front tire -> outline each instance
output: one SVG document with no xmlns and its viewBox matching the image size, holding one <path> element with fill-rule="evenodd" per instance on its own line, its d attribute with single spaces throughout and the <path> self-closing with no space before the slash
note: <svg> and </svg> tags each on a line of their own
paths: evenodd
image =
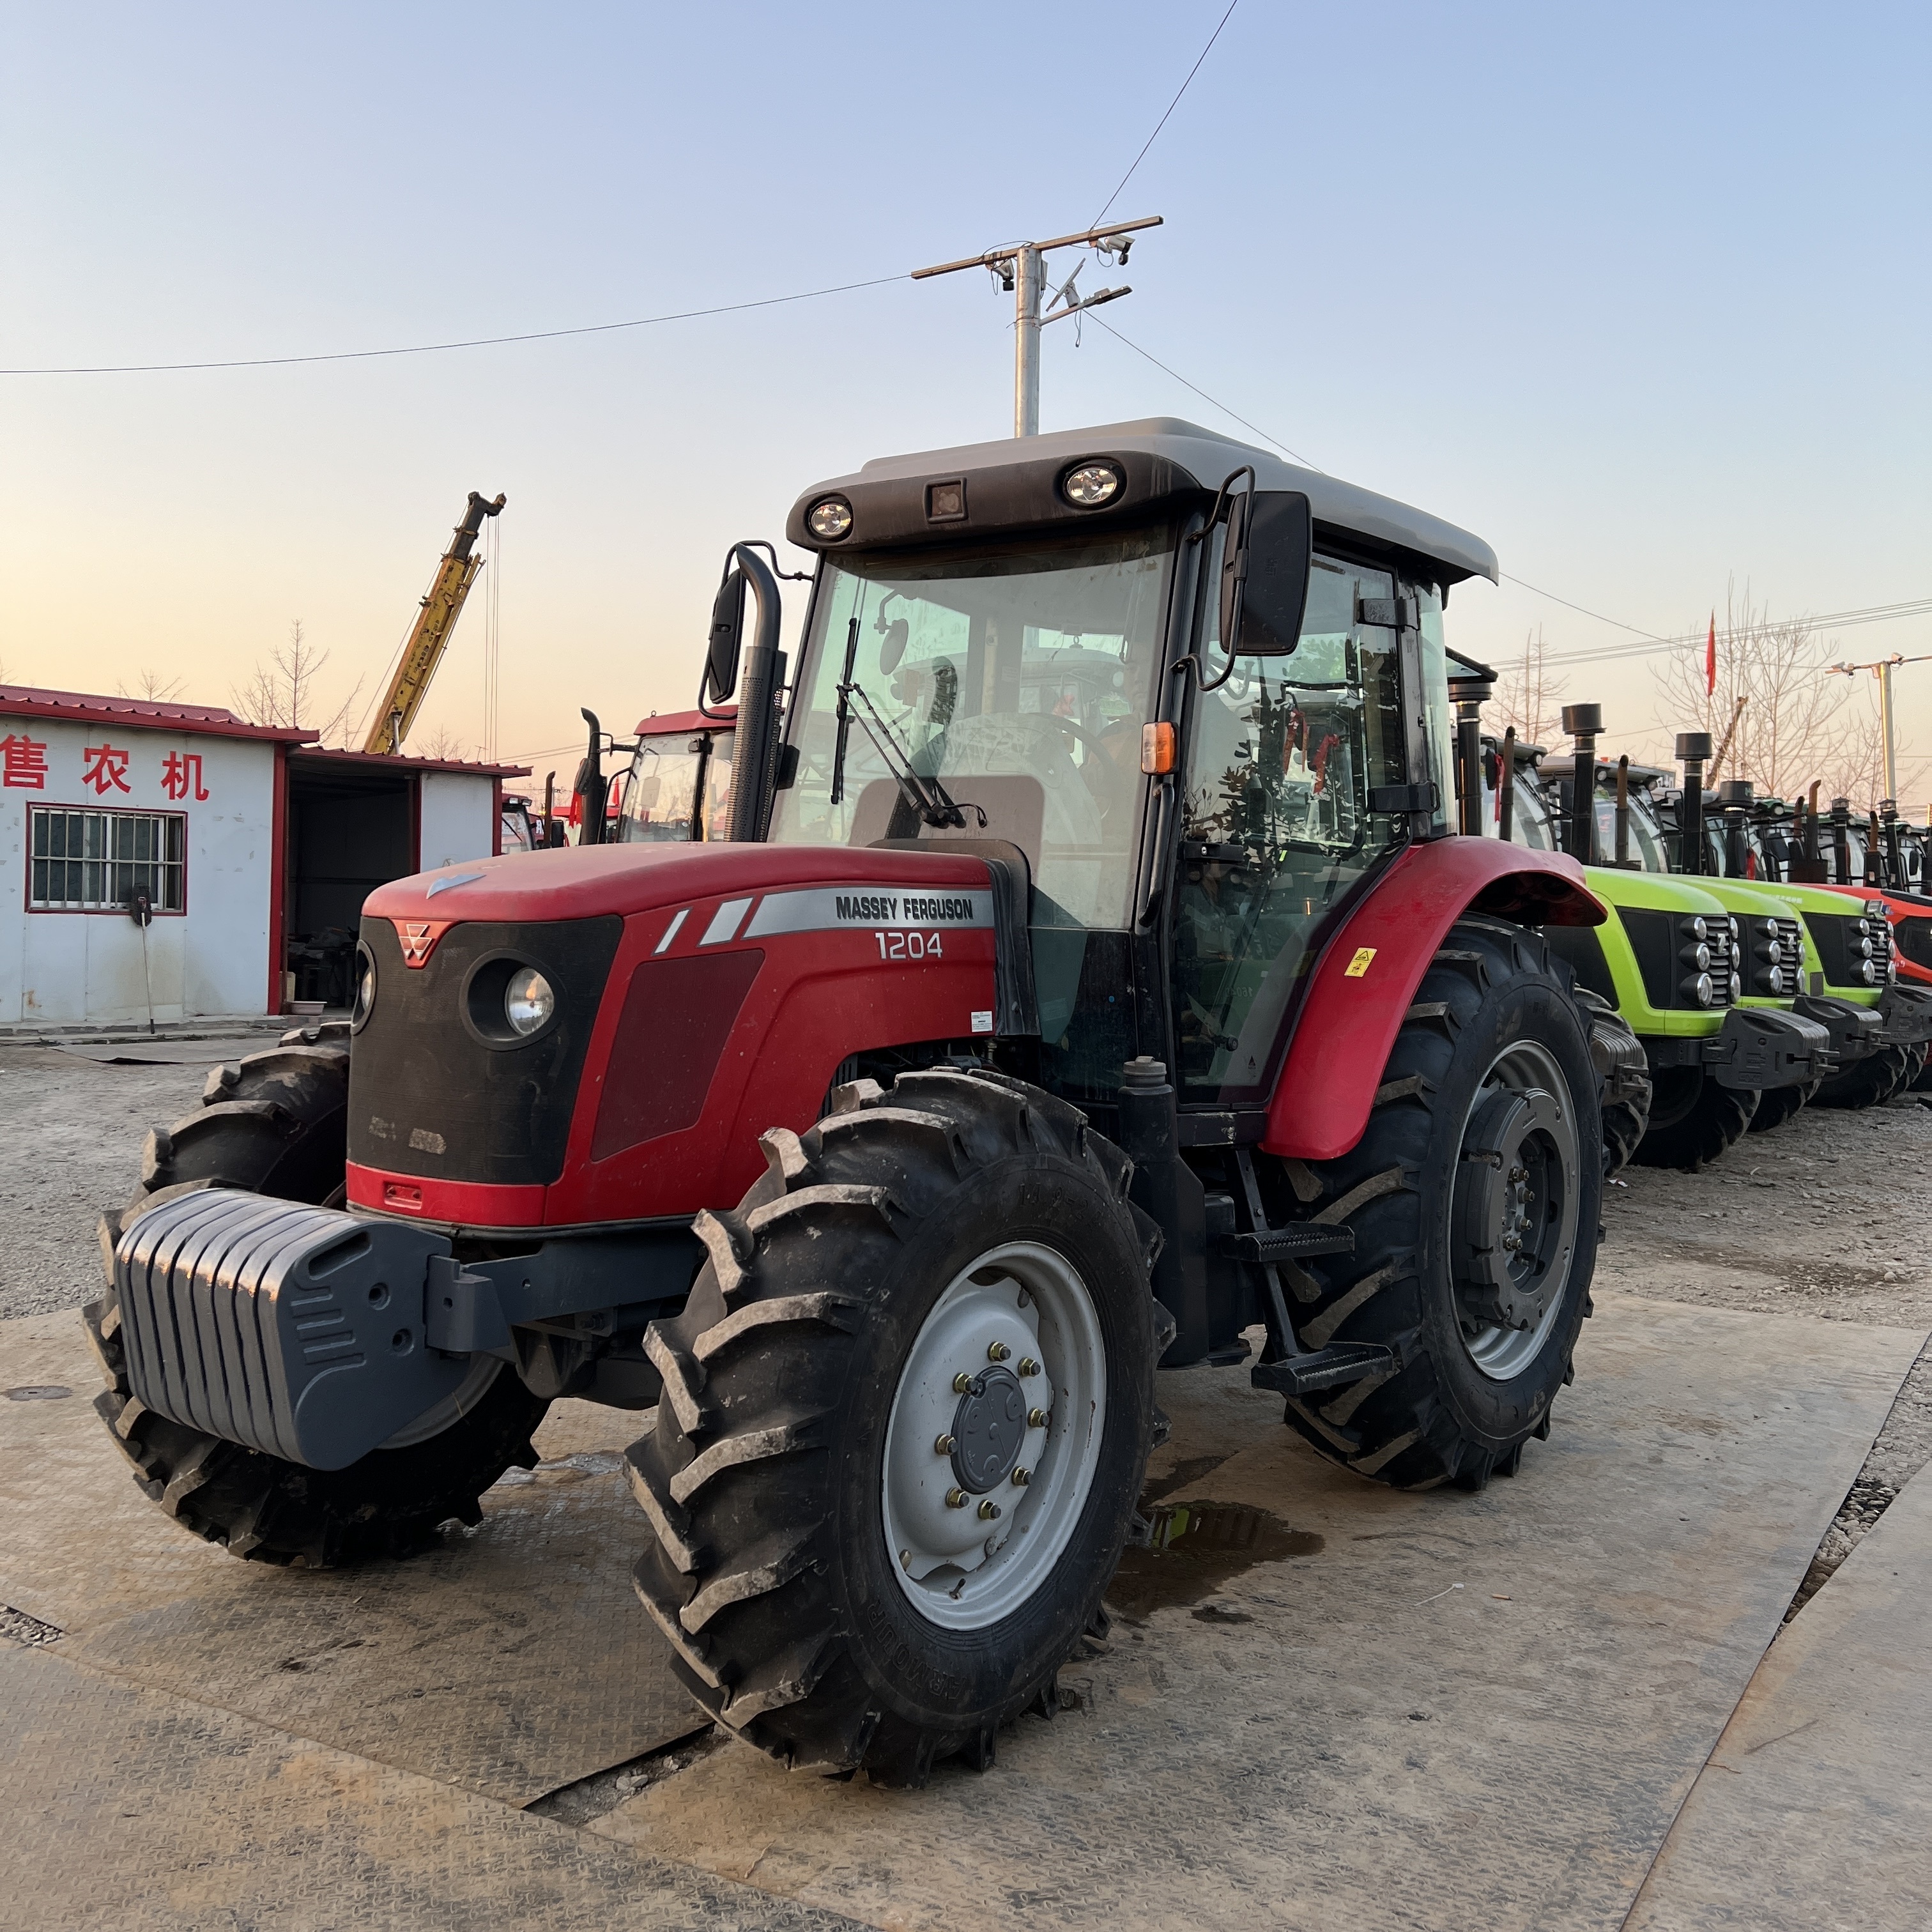
<svg viewBox="0 0 1932 1932">
<path fill-rule="evenodd" d="M 1155 1336 L 1148 1240 L 1126 1196 L 1130 1164 L 1067 1104 L 999 1075 L 940 1071 L 904 1075 L 889 1095 L 865 1080 L 838 1090 L 835 1114 L 802 1137 L 784 1130 L 764 1136 L 770 1168 L 734 1214 L 699 1217 L 710 1257 L 680 1316 L 654 1325 L 646 1345 L 664 1378 L 654 1427 L 629 1452 L 631 1481 L 656 1534 L 634 1575 L 640 1598 L 670 1643 L 677 1672 L 707 1714 L 781 1761 L 902 1786 L 923 1784 L 934 1762 L 958 1753 L 985 1768 L 999 1727 L 1029 1708 L 1052 1714 L 1057 1671 L 1096 1615 L 1125 1542 L 1150 1442 Z"/>
<path fill-rule="evenodd" d="M 1425 975 L 1389 1058 L 1367 1128 L 1354 1150 L 1330 1162 L 1279 1162 L 1276 1184 L 1301 1218 L 1353 1228 L 1354 1256 L 1284 1270 L 1303 1347 L 1360 1341 L 1389 1346 L 1400 1366 L 1362 1378 L 1334 1394 L 1288 1398 L 1286 1420 L 1326 1457 L 1395 1487 L 1483 1486 L 1492 1473 L 1515 1474 L 1527 1438 L 1547 1436 L 1551 1402 L 1571 1375 L 1571 1352 L 1586 1313 L 1599 1233 L 1602 1181 L 1600 1098 L 1582 1010 L 1563 968 L 1530 932 L 1473 916 L 1458 922 Z"/>
<path fill-rule="evenodd" d="M 1695 1173 L 1721 1156 L 1748 1131 L 1761 1102 L 1758 1090 L 1726 1088 L 1700 1066 L 1670 1070 L 1656 1081 L 1650 1126 L 1636 1154 L 1637 1164 Z"/>
<path fill-rule="evenodd" d="M 1772 1132 L 1796 1118 L 1816 1093 L 1818 1083 L 1814 1082 L 1762 1090 L 1759 1096 L 1758 1106 L 1749 1124 L 1748 1132 L 1755 1134 Z"/>
<path fill-rule="evenodd" d="M 1914 1076 L 1912 1049 L 1901 1045 L 1886 1045 L 1821 1085 L 1816 1092 L 1816 1105 L 1848 1110 L 1860 1110 L 1882 1104 L 1908 1087 Z"/>
<path fill-rule="evenodd" d="M 82 1315 L 109 1386 L 95 1405 L 147 1495 L 184 1527 L 248 1560 L 324 1568 L 416 1553 L 444 1521 L 481 1522 L 479 1497 L 512 1464 L 535 1466 L 532 1435 L 548 1406 L 492 1358 L 476 1358 L 476 1371 L 443 1403 L 396 1439 L 340 1471 L 323 1472 L 268 1455 L 182 1424 L 132 1400 L 116 1292 L 112 1285 Z M 107 1234 L 115 1238 L 148 1208 L 196 1189 L 219 1186 L 323 1206 L 339 1202 L 344 1191 L 349 1057 L 344 1026 L 289 1034 L 278 1047 L 213 1070 L 199 1112 L 147 1137 L 140 1189 Z"/>
</svg>

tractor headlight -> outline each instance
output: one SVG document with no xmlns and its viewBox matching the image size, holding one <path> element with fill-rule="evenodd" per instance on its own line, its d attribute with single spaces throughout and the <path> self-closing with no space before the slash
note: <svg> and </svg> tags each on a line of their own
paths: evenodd
<svg viewBox="0 0 1932 1932">
<path fill-rule="evenodd" d="M 1685 989 L 1698 1006 L 1707 1007 L 1714 1003 L 1715 991 L 1712 978 L 1708 972 L 1702 972 L 1686 982 Z"/>
<path fill-rule="evenodd" d="M 366 1023 L 372 1011 L 376 994 L 376 974 L 374 958 L 365 946 L 358 946 L 356 958 L 355 979 L 350 1022 L 352 1030 L 359 1030 Z"/>
<path fill-rule="evenodd" d="M 1694 916 L 1688 921 L 1686 928 L 1689 938 L 1694 941 L 1701 942 L 1707 939 L 1708 930 L 1706 922 L 1702 916 Z"/>
<path fill-rule="evenodd" d="M 1707 973 L 1712 964 L 1712 954 L 1709 945 L 1700 943 L 1690 950 L 1690 956 L 1685 963 L 1691 964 L 1700 974 Z"/>
<path fill-rule="evenodd" d="M 1785 990 L 1784 976 L 1780 968 L 1773 965 L 1764 976 L 1766 991 L 1772 996 L 1781 996 Z"/>
<path fill-rule="evenodd" d="M 1084 463 L 1066 474 L 1060 485 L 1062 495 L 1070 504 L 1082 508 L 1102 507 L 1111 501 L 1120 493 L 1124 479 L 1120 470 L 1109 463 Z"/>
<path fill-rule="evenodd" d="M 1862 938 L 1858 943 L 1857 951 L 1859 957 L 1868 961 L 1870 960 L 1874 954 L 1873 944 L 1870 938 Z"/>
<path fill-rule="evenodd" d="M 1744 994 L 1744 984 L 1742 975 L 1733 970 L 1730 979 L 1730 1001 L 1734 1004 L 1741 1000 Z"/>
<path fill-rule="evenodd" d="M 556 1010 L 556 994 L 545 975 L 532 967 L 521 967 L 508 980 L 504 997 L 504 1016 L 512 1031 L 522 1036 L 533 1034 L 548 1024 Z"/>
<path fill-rule="evenodd" d="M 813 505 L 806 520 L 811 533 L 823 541 L 834 542 L 843 538 L 853 528 L 854 514 L 849 502 L 840 496 L 829 496 Z"/>
<path fill-rule="evenodd" d="M 1871 959 L 1867 958 L 1861 962 L 1858 970 L 1861 980 L 1867 986 L 1876 986 L 1879 976 L 1876 965 Z"/>
</svg>

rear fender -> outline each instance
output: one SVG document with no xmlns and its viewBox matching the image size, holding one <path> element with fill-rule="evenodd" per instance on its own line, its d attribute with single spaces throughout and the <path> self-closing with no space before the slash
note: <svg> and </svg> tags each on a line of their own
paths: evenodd
<svg viewBox="0 0 1932 1932">
<path fill-rule="evenodd" d="M 1329 1160 L 1345 1154 L 1361 1136 L 1395 1038 L 1432 959 L 1456 920 L 1471 912 L 1525 925 L 1600 926 L 1608 914 L 1585 885 L 1582 867 L 1568 856 L 1538 852 L 1493 839 L 1456 836 L 1412 846 L 1401 853 L 1320 955 L 1269 1108 L 1262 1150 L 1302 1160 Z"/>
</svg>

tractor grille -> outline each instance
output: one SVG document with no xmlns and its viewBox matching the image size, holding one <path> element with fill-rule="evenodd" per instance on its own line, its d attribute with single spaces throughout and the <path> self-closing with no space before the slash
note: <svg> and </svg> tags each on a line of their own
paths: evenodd
<svg viewBox="0 0 1932 1932">
<path fill-rule="evenodd" d="M 461 922 L 443 933 L 421 967 L 406 964 L 394 926 L 388 918 L 364 918 L 361 944 L 376 974 L 374 1004 L 356 1036 L 352 1060 L 347 1154 L 353 1162 L 386 1172 L 449 1180 L 509 1185 L 548 1184 L 560 1177 L 588 1045 L 623 927 L 620 918 L 609 916 L 560 922 Z M 538 968 L 555 989 L 558 1011 L 554 1022 L 526 1040 L 509 1036 L 500 1022 L 500 980 L 511 964 Z M 494 988 L 495 1030 L 486 1033 L 477 1022 L 490 1019 Z"/>
<path fill-rule="evenodd" d="M 1729 917 L 1721 914 L 1702 916 L 1618 906 L 1614 909 L 1629 938 L 1650 1006 L 1658 1010 L 1719 1010 L 1730 1005 L 1733 953 Z M 1708 973 L 1712 994 L 1708 1002 L 1698 997 L 1698 982 Z"/>
<path fill-rule="evenodd" d="M 1802 934 L 1797 918 L 1754 914 L 1743 916 L 1740 921 L 1741 970 L 1748 993 L 1758 997 L 1790 998 L 1804 991 Z"/>
<path fill-rule="evenodd" d="M 1890 978 L 1892 951 L 1891 931 L 1881 902 L 1873 902 L 1863 913 L 1838 915 L 1807 911 L 1804 916 L 1827 985 L 1856 988 L 1877 988 L 1884 986 Z"/>
</svg>

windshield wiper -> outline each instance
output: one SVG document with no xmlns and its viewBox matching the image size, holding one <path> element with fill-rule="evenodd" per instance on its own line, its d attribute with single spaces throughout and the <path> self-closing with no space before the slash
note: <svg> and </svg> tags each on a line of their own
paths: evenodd
<svg viewBox="0 0 1932 1932">
<path fill-rule="evenodd" d="M 844 801 L 844 778 L 850 722 L 850 712 L 848 694 L 852 686 L 860 632 L 860 616 L 856 613 L 850 620 L 841 681 L 837 687 L 838 700 L 836 716 L 836 745 L 827 803 L 837 806 Z"/>
<path fill-rule="evenodd" d="M 858 721 L 893 778 L 902 798 L 927 826 L 937 829 L 964 828 L 967 822 L 961 807 L 952 800 L 938 778 L 916 772 L 910 757 L 862 687 L 854 682 L 844 682 L 838 688 L 842 706 L 855 698 L 865 708 Z M 984 812 L 976 806 L 972 807 L 982 829 L 986 822 Z"/>
</svg>

